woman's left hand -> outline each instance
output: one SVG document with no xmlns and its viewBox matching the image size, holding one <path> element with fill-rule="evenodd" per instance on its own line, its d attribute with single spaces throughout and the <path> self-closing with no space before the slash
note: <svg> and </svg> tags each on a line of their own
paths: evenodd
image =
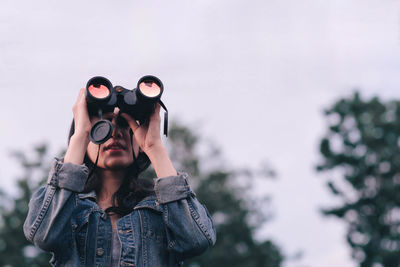
<svg viewBox="0 0 400 267">
<path fill-rule="evenodd" d="M 132 118 L 129 114 L 125 113 L 120 114 L 128 123 L 134 134 L 134 138 L 142 150 L 148 155 L 153 151 L 159 149 L 163 149 L 163 145 L 161 140 L 160 129 L 161 119 L 160 114 L 160 106 L 161 105 L 157 104 L 154 113 L 150 117 L 149 123 L 146 125 L 139 125 L 134 118 Z"/>
<path fill-rule="evenodd" d="M 162 143 L 161 139 L 160 128 L 161 121 L 160 112 L 160 106 L 158 103 L 152 116 L 151 114 L 150 120 L 148 125 L 139 125 L 134 118 L 129 115 L 125 113 L 121 113 L 121 116 L 126 119 L 128 123 L 134 134 L 134 138 L 139 145 L 142 150 L 146 153 L 150 160 L 153 166 L 158 178 L 170 176 L 177 175 L 177 172 L 174 167 L 165 148 Z"/>
</svg>

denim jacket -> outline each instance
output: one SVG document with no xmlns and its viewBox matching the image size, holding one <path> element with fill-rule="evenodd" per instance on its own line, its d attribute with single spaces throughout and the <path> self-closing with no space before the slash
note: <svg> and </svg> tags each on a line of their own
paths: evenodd
<svg viewBox="0 0 400 267">
<path fill-rule="evenodd" d="M 66 163 L 56 160 L 53 165 L 49 174 L 47 185 L 40 188 L 33 194 L 29 206 L 29 211 L 24 226 L 24 232 L 27 239 L 43 250 L 52 252 L 53 256 L 50 262 L 54 266 L 109 266 L 111 255 L 112 224 L 110 218 L 96 203 L 96 196 L 94 192 L 81 194 L 87 179 L 88 171 L 87 166 Z M 117 232 L 121 242 L 120 261 L 120 266 L 146 266 L 150 267 L 167 266 L 181 266 L 184 259 L 197 255 L 203 252 L 217 240 L 214 226 L 209 214 L 205 207 L 199 203 L 188 184 L 188 175 L 180 172 L 178 175 L 155 179 L 155 195 L 149 196 L 139 202 L 131 213 L 117 220 Z"/>
</svg>

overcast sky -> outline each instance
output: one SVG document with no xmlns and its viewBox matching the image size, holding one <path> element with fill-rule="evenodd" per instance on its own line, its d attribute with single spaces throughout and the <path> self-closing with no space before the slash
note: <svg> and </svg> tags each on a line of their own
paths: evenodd
<svg viewBox="0 0 400 267">
<path fill-rule="evenodd" d="M 399 98 L 400 71 L 400 2 L 392 0 L 291 0 L 257 0 L 127 1 L 94 0 L 86 1 L 2 0 L 0 4 L 0 87 L 2 99 L 0 109 L 1 138 L 0 143 L 0 186 L 10 191 L 19 172 L 8 152 L 15 149 L 28 150 L 45 139 L 55 153 L 66 145 L 67 132 L 72 116 L 71 109 L 79 90 L 91 76 L 106 75 L 113 83 L 134 88 L 138 79 L 145 74 L 155 74 L 165 83 L 164 101 L 169 108 L 171 119 L 177 119 L 198 130 L 200 134 L 221 146 L 228 164 L 239 167 L 256 166 L 267 160 L 278 174 L 278 179 L 267 183 L 263 191 L 271 195 L 275 218 L 263 228 L 260 234 L 277 242 L 289 257 L 299 251 L 304 253 L 301 260 L 286 262 L 285 267 L 355 267 L 345 240 L 345 226 L 335 219 L 324 218 L 318 213 L 319 208 L 333 205 L 339 202 L 330 196 L 324 182 L 328 174 L 316 174 L 314 168 L 318 161 L 318 142 L 328 128 L 321 111 L 340 97 L 349 96 L 356 87 L 364 97 L 378 95 L 386 99 Z"/>
</svg>

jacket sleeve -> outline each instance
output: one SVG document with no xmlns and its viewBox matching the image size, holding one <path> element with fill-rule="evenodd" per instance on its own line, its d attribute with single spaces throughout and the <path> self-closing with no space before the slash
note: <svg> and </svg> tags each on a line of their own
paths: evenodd
<svg viewBox="0 0 400 267">
<path fill-rule="evenodd" d="M 161 178 L 155 180 L 155 190 L 158 201 L 163 211 L 163 217 L 167 230 L 168 249 L 174 252 L 180 260 L 198 255 L 205 251 L 208 247 L 214 245 L 216 241 L 216 231 L 210 215 L 205 207 L 196 198 L 188 183 L 188 175 L 185 173 L 180 173 L 176 176 L 172 176 Z"/>
<path fill-rule="evenodd" d="M 72 246 L 72 233 L 71 216 L 76 206 L 75 193 L 82 191 L 88 176 L 88 170 L 86 166 L 69 163 L 64 163 L 60 160 L 56 160 L 53 164 L 48 177 L 47 184 L 41 187 L 33 194 L 29 204 L 29 211 L 23 227 L 24 233 L 27 239 L 43 250 L 56 252 L 59 248 L 65 250 Z"/>
</svg>

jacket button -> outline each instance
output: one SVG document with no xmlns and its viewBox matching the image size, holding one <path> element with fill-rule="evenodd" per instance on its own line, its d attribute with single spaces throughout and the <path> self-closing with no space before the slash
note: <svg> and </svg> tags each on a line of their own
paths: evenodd
<svg viewBox="0 0 400 267">
<path fill-rule="evenodd" d="M 104 253 L 104 249 L 102 248 L 98 248 L 96 252 L 96 253 L 98 256 L 102 256 Z"/>
</svg>

